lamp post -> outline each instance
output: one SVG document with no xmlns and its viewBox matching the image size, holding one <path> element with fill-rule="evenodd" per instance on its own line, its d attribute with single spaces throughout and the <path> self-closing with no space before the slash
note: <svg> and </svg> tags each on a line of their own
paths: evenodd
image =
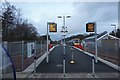
<svg viewBox="0 0 120 80">
<path fill-rule="evenodd" d="M 2 52 L 2 17 L 0 17 L 0 68 L 2 68 L 2 61 L 3 63 L 2 58 L 3 54 L 1 54 Z M 2 80 L 3 76 L 2 73 L 3 73 L 1 69 L 0 72 L 0 80 Z M 0 14 L 1 14 L 1 13 L 0 12 Z"/>
<path fill-rule="evenodd" d="M 116 36 L 116 31 L 117 33 L 116 29 L 116 25 L 115 24 L 111 24 L 111 27 L 115 27 L 115 38 Z"/>
<path fill-rule="evenodd" d="M 98 63 L 98 53 L 97 40 L 97 24 L 98 23 L 94 22 L 95 28 L 95 62 Z"/>
<path fill-rule="evenodd" d="M 49 23 L 47 21 L 47 53 L 46 60 L 47 64 L 49 60 L 48 49 L 48 45 L 49 43 L 48 42 L 49 38 L 48 40 L 49 34 L 48 29 Z"/>
<path fill-rule="evenodd" d="M 116 31 L 117 33 L 116 28 L 116 24 L 111 24 L 111 27 L 115 27 L 115 33 L 114 31 L 115 35 L 115 50 L 117 45 L 116 38 Z"/>
<path fill-rule="evenodd" d="M 2 18 L 0 16 L 0 43 L 2 43 Z"/>
<path fill-rule="evenodd" d="M 64 42 L 63 40 L 63 74 L 65 77 L 65 38 L 66 34 L 68 31 L 67 32 L 67 27 L 65 25 L 65 19 L 67 18 L 71 18 L 71 16 L 58 16 L 58 18 L 63 18 L 63 25 L 61 31 L 63 38 Z"/>
</svg>

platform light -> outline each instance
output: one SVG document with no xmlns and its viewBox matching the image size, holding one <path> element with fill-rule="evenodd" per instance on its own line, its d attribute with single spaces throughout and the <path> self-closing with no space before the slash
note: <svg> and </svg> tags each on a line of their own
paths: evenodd
<svg viewBox="0 0 120 80">
<path fill-rule="evenodd" d="M 70 63 L 73 64 L 74 64 L 74 60 L 71 60 Z"/>
</svg>

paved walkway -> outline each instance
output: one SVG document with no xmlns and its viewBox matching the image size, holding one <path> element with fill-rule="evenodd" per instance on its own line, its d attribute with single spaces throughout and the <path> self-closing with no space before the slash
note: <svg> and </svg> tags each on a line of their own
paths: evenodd
<svg viewBox="0 0 120 80">
<path fill-rule="evenodd" d="M 69 80 L 74 80 L 72 79 L 78 80 L 83 78 L 87 78 L 88 80 L 90 79 L 107 80 L 105 79 L 110 80 L 120 80 L 120 79 L 117 78 L 120 78 L 118 71 L 117 71 L 114 69 L 101 62 L 98 63 L 100 64 L 95 64 L 98 69 L 98 71 L 96 68 L 95 72 L 96 70 L 94 77 L 91 71 L 91 61 L 91 57 L 87 55 L 80 51 L 76 50 L 75 51 L 76 55 L 74 55 L 75 60 L 75 64 L 77 64 L 79 63 L 79 65 L 78 64 L 77 66 L 79 66 L 79 68 L 80 69 L 77 69 L 78 70 L 76 74 L 76 68 L 73 67 L 76 67 L 76 65 L 73 64 L 73 66 L 71 67 L 69 67 L 71 64 L 69 64 L 69 60 L 71 59 L 69 47 L 68 46 L 66 50 L 67 54 L 65 54 L 69 57 L 66 57 L 67 63 L 65 63 L 69 66 L 66 66 L 67 70 L 67 72 L 65 76 L 62 73 L 62 66 L 59 65 L 62 65 L 62 53 L 61 55 L 62 51 L 62 47 L 59 46 L 57 47 L 52 51 L 51 52 L 49 57 L 50 61 L 51 64 L 48 63 L 48 65 L 45 61 L 45 59 L 40 63 L 42 64 L 38 65 L 37 72 L 38 72 L 35 76 L 34 73 L 31 73 L 26 71 L 17 73 L 17 78 L 22 78 L 24 80 L 24 78 L 28 78 L 28 80 L 32 78 L 32 79 L 39 80 L 39 79 L 44 80 L 44 79 L 47 80 L 48 78 L 52 80 L 54 79 L 55 80 L 62 79 L 64 80 L 64 78 Z M 82 70 L 81 68 L 80 63 L 81 65 L 85 64 L 86 65 L 82 66 L 83 68 Z M 86 64 L 85 61 L 88 61 Z M 80 59 L 80 60 L 77 59 L 81 58 Z M 88 69 L 84 69 L 87 68 L 88 67 Z M 90 66 L 88 66 L 89 64 Z"/>
<path fill-rule="evenodd" d="M 74 54 L 74 59 L 75 63 L 74 64 L 70 64 L 71 58 L 71 51 L 69 46 L 67 46 L 66 49 L 66 53 L 65 57 L 66 63 L 65 61 L 66 65 L 66 73 L 92 73 L 92 57 L 87 55 L 87 54 L 84 53 L 76 49 L 74 49 L 73 56 Z M 62 73 L 63 71 L 63 64 L 62 66 L 63 62 L 63 47 L 61 46 L 56 47 L 53 51 L 52 50 L 49 56 L 49 63 L 46 63 L 46 60 L 43 60 L 41 64 L 37 67 L 37 73 Z M 117 72 L 118 71 L 114 69 L 105 64 L 100 61 L 98 61 L 97 65 L 95 62 L 95 72 L 99 73 L 104 72 L 102 73 L 106 72 L 104 73 L 109 72 L 107 73 L 111 72 L 109 73 L 113 72 Z"/>
<path fill-rule="evenodd" d="M 62 73 L 37 73 L 35 77 L 34 73 L 28 73 L 30 74 L 26 73 L 28 74 L 24 73 L 17 73 L 17 78 L 116 78 L 116 79 L 119 77 L 118 73 L 95 73 L 95 76 L 94 76 L 90 73 L 66 73 L 65 77 Z"/>
</svg>

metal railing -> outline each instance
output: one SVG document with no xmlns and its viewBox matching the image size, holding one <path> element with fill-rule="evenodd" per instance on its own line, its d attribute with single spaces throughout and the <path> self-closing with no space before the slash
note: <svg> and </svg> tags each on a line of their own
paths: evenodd
<svg viewBox="0 0 120 80">
<path fill-rule="evenodd" d="M 8 51 L 7 50 L 7 46 L 5 42 L 4 44 L 0 44 L 1 51 L 0 55 L 1 53 L 1 57 L 0 57 L 2 61 L 1 62 L 0 64 L 3 66 L 0 66 L 1 75 L 1 79 L 12 78 L 10 79 L 16 80 L 16 72 L 15 67 L 13 63 L 13 61 Z"/>
<path fill-rule="evenodd" d="M 99 57 L 113 63 L 117 65 L 118 65 L 118 64 L 120 60 L 119 58 L 120 56 L 118 53 L 118 51 L 120 47 L 120 39 L 112 36 L 110 35 L 106 35 L 108 36 L 105 36 L 98 40 L 97 42 L 98 46 L 97 44 L 98 52 L 98 57 Z M 84 50 L 90 53 L 95 55 L 95 43 L 96 42 L 92 41 L 89 40 L 85 42 L 85 45 Z"/>
<path fill-rule="evenodd" d="M 25 70 L 26 68 L 34 62 L 34 56 L 28 57 L 28 52 L 27 47 L 28 47 L 27 43 L 31 43 L 32 42 L 24 41 L 21 41 L 17 42 L 2 42 L 2 44 L 6 43 L 6 48 L 8 52 L 12 59 L 15 66 L 16 71 L 19 71 L 17 72 Z M 37 59 L 45 53 L 47 48 L 46 43 L 45 41 L 40 41 L 42 42 L 36 42 L 36 57 Z M 3 59 L 2 62 L 2 64 L 6 64 L 10 62 L 6 61 L 5 60 L 7 59 Z M 8 69 L 6 67 L 6 69 L 4 71 Z"/>
</svg>

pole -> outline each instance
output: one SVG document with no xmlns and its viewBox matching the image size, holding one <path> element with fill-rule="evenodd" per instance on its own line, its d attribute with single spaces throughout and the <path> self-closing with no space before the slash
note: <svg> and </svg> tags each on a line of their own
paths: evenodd
<svg viewBox="0 0 120 80">
<path fill-rule="evenodd" d="M 63 63 L 63 74 L 65 77 L 65 41 L 63 47 L 64 47 L 64 51 L 63 56 L 64 54 Z"/>
<path fill-rule="evenodd" d="M 63 16 L 63 27 L 65 30 L 65 16 Z"/>
<path fill-rule="evenodd" d="M 0 54 L 1 52 L 0 57 L 0 64 L 1 62 L 0 68 L 2 69 L 2 61 L 3 63 L 2 59 L 3 61 L 2 57 L 3 59 L 2 55 L 3 57 L 2 50 L 2 18 L 0 16 Z M 1 80 L 3 76 L 2 75 L 2 71 L 1 69 L 0 72 L 1 76 L 0 74 L 1 77 L 0 78 Z"/>
<path fill-rule="evenodd" d="M 37 60 L 36 55 L 36 42 L 35 40 L 34 47 L 34 76 L 36 76 L 36 58 Z"/>
<path fill-rule="evenodd" d="M 95 29 L 95 61 L 97 64 L 98 60 L 98 56 L 97 43 L 97 27 L 96 22 L 94 23 Z"/>
<path fill-rule="evenodd" d="M 72 62 L 73 60 L 73 49 L 72 51 Z"/>
<path fill-rule="evenodd" d="M 116 24 L 115 27 L 115 38 L 116 36 L 116 31 L 117 33 L 116 28 Z"/>
<path fill-rule="evenodd" d="M 116 25 L 114 24 L 112 24 L 110 25 L 115 27 L 115 32 L 114 30 L 115 36 L 115 49 L 117 52 L 117 48 L 116 50 L 117 46 L 116 35 L 116 31 L 117 33 L 116 29 Z"/>
<path fill-rule="evenodd" d="M 109 38 L 107 36 L 107 40 L 108 42 L 105 43 L 107 43 L 106 52 L 107 56 L 106 54 L 107 61 L 109 59 L 109 55 L 107 47 L 108 48 L 109 47 Z"/>
<path fill-rule="evenodd" d="M 41 41 L 41 54 L 42 52 L 42 39 Z"/>
<path fill-rule="evenodd" d="M 117 52 L 117 45 L 116 34 L 117 33 L 116 28 L 116 24 L 115 26 L 115 49 Z"/>
<path fill-rule="evenodd" d="M 0 73 L 1 74 L 0 77 L 1 80 L 3 79 L 3 75 L 2 72 L 3 74 L 2 70 L 2 66 L 3 60 L 2 62 L 3 58 L 2 47 L 2 42 L 0 42 L 0 54 L 1 52 L 0 57 L 0 65 L 1 63 L 0 68 L 1 68 Z"/>
<path fill-rule="evenodd" d="M 92 56 L 92 72 L 93 78 L 95 76 L 95 72 L 94 61 L 94 56 Z"/>
<path fill-rule="evenodd" d="M 62 40 L 63 38 L 62 37 L 64 36 L 61 36 L 61 46 L 63 44 Z"/>
<path fill-rule="evenodd" d="M 22 72 L 24 69 L 24 41 L 22 41 L 22 57 L 21 55 L 22 63 Z"/>
<path fill-rule="evenodd" d="M 64 35 L 65 23 L 65 16 L 63 16 L 63 28 L 62 26 L 63 30 L 63 74 L 65 77 L 65 41 L 64 43 L 65 39 L 64 41 Z"/>
<path fill-rule="evenodd" d="M 63 34 L 63 73 L 65 77 L 65 33 L 68 31 L 65 31 L 67 27 L 65 27 L 65 16 L 60 17 L 62 16 L 58 16 L 58 18 L 63 18 L 63 26 L 62 27 L 63 31 L 61 31 Z M 70 16 L 66 16 L 66 18 L 72 17 Z"/>
<path fill-rule="evenodd" d="M 49 60 L 47 59 L 49 58 L 48 53 L 48 29 L 49 23 L 47 23 L 47 51 L 46 62 L 48 63 Z"/>
<path fill-rule="evenodd" d="M 65 77 L 65 57 L 64 55 L 63 64 L 63 74 Z"/>
<path fill-rule="evenodd" d="M 65 34 L 64 36 L 64 56 L 65 54 Z"/>
</svg>

